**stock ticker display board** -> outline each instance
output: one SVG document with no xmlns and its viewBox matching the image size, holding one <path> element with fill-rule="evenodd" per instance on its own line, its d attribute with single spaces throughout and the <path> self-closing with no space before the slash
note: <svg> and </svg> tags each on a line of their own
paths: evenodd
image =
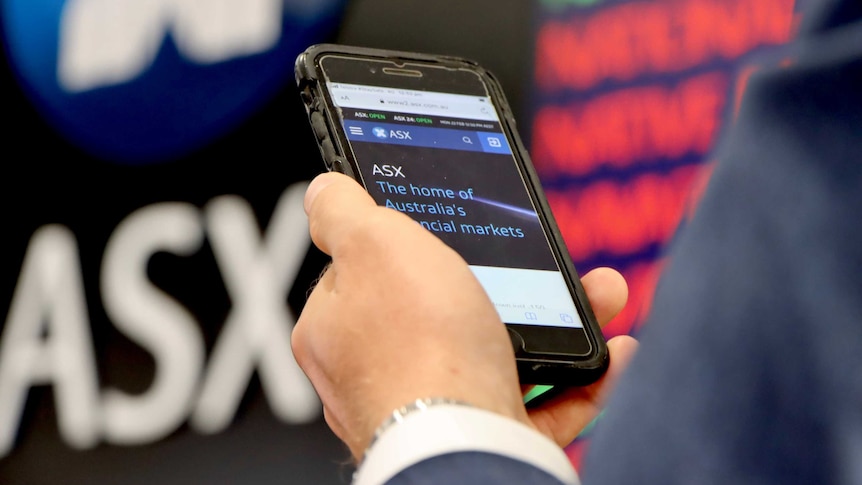
<svg viewBox="0 0 862 485">
<path fill-rule="evenodd" d="M 664 249 L 695 209 L 698 196 L 706 186 L 712 165 L 711 151 L 724 127 L 731 122 L 745 89 L 747 79 L 759 69 L 786 62 L 781 46 L 791 40 L 800 18 L 795 0 L 674 0 L 640 1 L 589 0 L 542 0 L 536 8 L 530 151 L 575 264 L 581 272 L 603 264 L 618 268 L 626 277 L 630 287 L 629 302 L 623 312 L 604 329 L 607 336 L 636 333 L 645 320 L 664 259 Z M 579 461 L 586 440 L 579 440 L 567 449 L 574 463 Z"/>
<path fill-rule="evenodd" d="M 711 149 L 723 126 L 732 118 L 749 76 L 762 66 L 782 62 L 780 46 L 792 37 L 797 19 L 793 0 L 678 0 L 656 1 L 545 0 L 540 7 L 536 29 L 531 152 L 577 266 L 582 269 L 607 264 L 621 269 L 630 280 L 633 304 L 608 330 L 609 335 L 635 332 L 647 309 L 663 249 L 689 211 L 709 175 Z"/>
</svg>

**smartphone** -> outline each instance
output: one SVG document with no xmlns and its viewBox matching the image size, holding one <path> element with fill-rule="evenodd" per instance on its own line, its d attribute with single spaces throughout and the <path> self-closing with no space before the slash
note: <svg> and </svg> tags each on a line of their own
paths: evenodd
<svg viewBox="0 0 862 485">
<path fill-rule="evenodd" d="M 326 44 L 312 46 L 296 59 L 296 79 L 326 168 L 350 175 L 368 191 L 378 204 L 405 213 L 457 251 L 466 261 L 486 291 L 508 329 L 515 351 L 520 379 L 524 384 L 583 385 L 596 381 L 605 371 L 609 362 L 606 344 L 583 290 L 526 151 L 516 131 L 513 115 L 494 76 L 474 62 L 459 58 Z"/>
</svg>

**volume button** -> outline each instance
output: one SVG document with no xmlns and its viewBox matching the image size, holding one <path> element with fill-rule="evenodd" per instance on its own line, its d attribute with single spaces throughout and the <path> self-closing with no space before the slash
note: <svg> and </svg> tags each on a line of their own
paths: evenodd
<svg viewBox="0 0 862 485">
<path fill-rule="evenodd" d="M 300 91 L 300 97 L 305 105 L 305 106 L 310 107 L 311 107 L 314 101 L 314 99 L 310 93 L 308 92 L 307 88 L 305 89 Z"/>
<path fill-rule="evenodd" d="M 330 139 L 325 139 L 320 142 L 320 146 L 323 157 L 327 167 L 332 168 L 333 161 L 336 159 L 337 155 L 334 147 Z"/>
<path fill-rule="evenodd" d="M 325 120 L 320 112 L 312 112 L 310 116 L 310 121 L 314 132 L 319 142 L 325 139 L 329 136 L 328 129 Z"/>
<path fill-rule="evenodd" d="M 341 173 L 345 173 L 345 165 L 344 161 L 340 158 L 336 158 L 332 161 L 330 169 L 333 171 Z"/>
</svg>

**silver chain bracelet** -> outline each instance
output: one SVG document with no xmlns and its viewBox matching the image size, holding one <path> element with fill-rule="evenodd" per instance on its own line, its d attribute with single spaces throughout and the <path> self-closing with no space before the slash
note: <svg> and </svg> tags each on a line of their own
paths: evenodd
<svg viewBox="0 0 862 485">
<path fill-rule="evenodd" d="M 381 425 L 377 427 L 366 449 L 365 455 L 370 450 L 376 441 L 392 426 L 403 421 L 409 415 L 416 412 L 422 412 L 432 407 L 442 405 L 452 405 L 474 407 L 468 403 L 463 401 L 447 398 L 433 397 L 431 398 L 420 398 L 394 410 Z M 361 464 L 361 459 L 357 467 Z"/>
</svg>

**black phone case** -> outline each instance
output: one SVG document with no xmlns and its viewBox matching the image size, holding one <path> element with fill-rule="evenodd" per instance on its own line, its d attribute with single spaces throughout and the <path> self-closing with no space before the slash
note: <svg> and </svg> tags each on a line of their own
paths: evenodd
<svg viewBox="0 0 862 485">
<path fill-rule="evenodd" d="M 552 242 L 552 249 L 566 281 L 576 296 L 576 304 L 593 349 L 589 357 L 578 356 L 575 360 L 544 354 L 528 354 L 517 343 L 518 337 L 512 335 L 520 381 L 525 384 L 546 384 L 568 386 L 590 384 L 602 376 L 609 365 L 609 355 L 606 343 L 565 245 L 527 151 L 515 128 L 516 122 L 499 84 L 494 76 L 474 61 L 455 57 L 331 44 L 318 44 L 310 47 L 297 58 L 295 65 L 296 81 L 319 148 L 327 170 L 342 172 L 361 182 L 356 161 L 350 159 L 347 137 L 338 120 L 333 118 L 334 106 L 321 85 L 324 81 L 316 61 L 324 54 L 334 54 L 406 62 L 415 61 L 457 68 L 468 68 L 480 74 L 487 84 L 494 102 L 501 112 L 501 124 L 512 145 L 521 171 L 530 187 L 530 194 Z M 510 334 L 517 333 L 510 328 Z"/>
</svg>

